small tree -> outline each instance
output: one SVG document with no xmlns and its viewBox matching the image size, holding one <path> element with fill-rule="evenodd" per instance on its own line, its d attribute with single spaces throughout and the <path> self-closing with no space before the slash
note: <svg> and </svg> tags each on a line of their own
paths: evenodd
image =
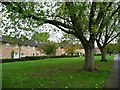
<svg viewBox="0 0 120 90">
<path fill-rule="evenodd" d="M 65 48 L 65 50 L 68 55 L 78 54 L 79 52 L 76 51 L 78 48 L 79 50 L 82 44 L 79 43 L 81 43 L 79 39 L 78 39 L 73 35 L 67 34 L 63 34 L 62 38 L 61 39 L 60 45 L 65 45 L 64 50 Z"/>
<path fill-rule="evenodd" d="M 14 58 L 14 52 L 16 51 L 12 50 L 11 53 L 11 58 Z"/>
<path fill-rule="evenodd" d="M 46 43 L 42 48 L 44 53 L 47 55 L 54 55 L 56 53 L 57 45 L 54 43 Z"/>
<path fill-rule="evenodd" d="M 68 55 L 73 55 L 78 53 L 77 50 L 78 49 L 80 48 L 78 45 L 70 44 L 69 45 L 65 47 L 65 50 Z"/>
</svg>

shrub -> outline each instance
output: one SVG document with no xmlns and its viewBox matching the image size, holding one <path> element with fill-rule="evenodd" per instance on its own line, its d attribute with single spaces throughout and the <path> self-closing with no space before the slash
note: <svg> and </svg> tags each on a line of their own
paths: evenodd
<svg viewBox="0 0 120 90">
<path fill-rule="evenodd" d="M 79 55 L 73 55 L 75 56 L 69 55 L 62 55 L 60 56 L 28 56 L 16 59 L 2 59 L 2 63 L 12 62 L 23 61 L 37 60 L 41 60 L 49 58 L 59 58 L 72 57 L 79 57 Z"/>
<path fill-rule="evenodd" d="M 2 59 L 2 63 L 11 62 L 22 61 L 26 61 L 25 57 L 23 60 L 23 58 L 19 58 L 17 59 Z"/>
</svg>

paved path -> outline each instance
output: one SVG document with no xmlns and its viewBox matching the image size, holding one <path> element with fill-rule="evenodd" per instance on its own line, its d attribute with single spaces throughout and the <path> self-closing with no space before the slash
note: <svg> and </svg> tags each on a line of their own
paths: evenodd
<svg viewBox="0 0 120 90">
<path fill-rule="evenodd" d="M 105 85 L 105 88 L 119 88 L 120 89 L 120 83 L 119 83 L 120 82 L 120 54 L 115 55 L 115 58 L 114 58 L 114 64 L 113 64 L 112 73 L 110 75 Z M 119 84 L 119 85 L 118 85 Z"/>
</svg>

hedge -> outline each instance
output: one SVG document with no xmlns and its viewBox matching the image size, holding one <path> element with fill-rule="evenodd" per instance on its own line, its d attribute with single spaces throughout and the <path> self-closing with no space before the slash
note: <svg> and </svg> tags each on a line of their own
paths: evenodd
<svg viewBox="0 0 120 90">
<path fill-rule="evenodd" d="M 2 59 L 0 62 L 4 63 L 11 62 L 25 61 L 36 60 L 41 60 L 49 58 L 59 58 L 72 57 L 79 57 L 79 55 L 73 55 L 75 56 L 69 55 L 70 56 L 66 55 L 63 55 L 59 56 L 28 56 L 16 59 Z"/>
</svg>

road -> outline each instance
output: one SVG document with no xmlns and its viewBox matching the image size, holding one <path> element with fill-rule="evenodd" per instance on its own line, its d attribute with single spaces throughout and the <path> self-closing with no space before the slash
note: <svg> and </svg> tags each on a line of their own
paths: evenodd
<svg viewBox="0 0 120 90">
<path fill-rule="evenodd" d="M 109 77 L 105 85 L 105 88 L 114 88 L 118 89 L 119 88 L 120 90 L 120 54 L 116 54 L 118 55 L 115 55 L 114 62 L 112 70 L 112 72 Z"/>
</svg>

